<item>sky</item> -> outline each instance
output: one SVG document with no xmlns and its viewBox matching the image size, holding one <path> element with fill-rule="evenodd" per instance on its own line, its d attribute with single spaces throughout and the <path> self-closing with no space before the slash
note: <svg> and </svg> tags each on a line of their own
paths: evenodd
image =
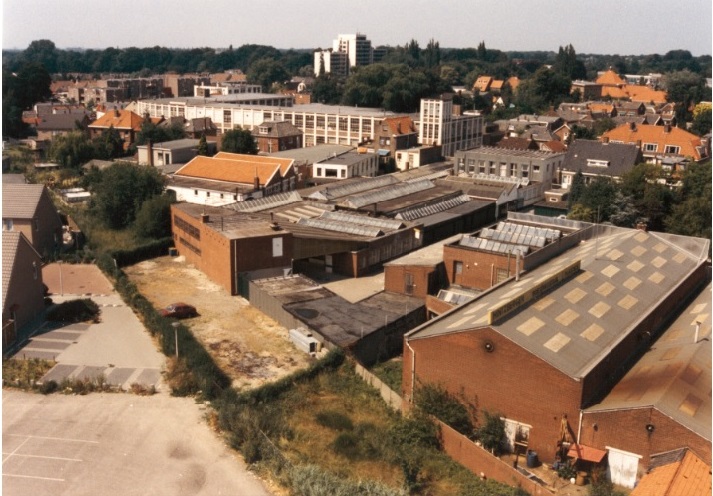
<svg viewBox="0 0 713 496">
<path fill-rule="evenodd" d="M 2 0 L 2 48 L 7 49 L 25 49 L 33 40 L 50 39 L 59 48 L 119 48 L 160 46 L 174 48 L 212 47 L 219 48 L 249 44 L 269 45 L 278 48 L 329 48 L 338 34 L 364 33 L 374 45 L 403 45 L 414 38 L 423 49 L 431 38 L 438 41 L 441 48 L 476 47 L 482 40 L 488 48 L 506 51 L 557 51 L 560 46 L 573 45 L 577 53 L 636 55 L 658 53 L 681 49 L 690 51 L 694 56 L 712 54 L 713 13 L 710 0 L 505 0 L 501 1 L 403 0 L 300 0 L 296 2 L 269 0 L 101 0 Z"/>
</svg>

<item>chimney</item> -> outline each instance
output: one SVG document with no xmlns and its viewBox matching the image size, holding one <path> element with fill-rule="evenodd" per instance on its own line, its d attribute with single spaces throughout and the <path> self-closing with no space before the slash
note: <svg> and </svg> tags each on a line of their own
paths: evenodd
<svg viewBox="0 0 713 496">
<path fill-rule="evenodd" d="M 201 216 L 201 223 L 205 224 L 209 222 L 209 215 L 205 213 L 202 213 Z"/>
<path fill-rule="evenodd" d="M 636 146 L 637 148 L 641 148 L 642 144 L 642 140 L 637 140 L 636 142 Z"/>
<path fill-rule="evenodd" d="M 636 129 L 636 124 L 635 122 L 631 122 L 629 126 L 632 131 L 635 131 Z"/>
<path fill-rule="evenodd" d="M 639 230 L 646 232 L 648 231 L 648 226 L 646 222 L 641 221 L 636 223 L 636 229 Z"/>
<path fill-rule="evenodd" d="M 259 180 L 257 167 L 256 166 L 254 181 L 254 190 L 256 190 L 256 191 L 260 189 L 260 180 Z"/>
<path fill-rule="evenodd" d="M 604 136 L 603 138 L 602 136 L 602 143 L 604 144 L 608 144 L 609 142 L 609 138 L 608 136 Z"/>
<path fill-rule="evenodd" d="M 116 107 L 114 110 L 114 114 L 116 118 L 120 117 L 120 112 Z"/>
<path fill-rule="evenodd" d="M 665 124 L 664 127 L 664 133 L 670 133 L 671 131 L 671 125 L 669 124 Z"/>
</svg>

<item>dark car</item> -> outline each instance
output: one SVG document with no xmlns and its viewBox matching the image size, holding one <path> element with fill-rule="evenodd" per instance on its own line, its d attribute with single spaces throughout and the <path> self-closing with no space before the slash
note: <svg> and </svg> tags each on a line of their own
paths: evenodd
<svg viewBox="0 0 713 496">
<path fill-rule="evenodd" d="M 163 317 L 177 318 L 178 319 L 195 317 L 198 315 L 197 311 L 195 307 L 184 303 L 174 303 L 159 311 Z"/>
</svg>

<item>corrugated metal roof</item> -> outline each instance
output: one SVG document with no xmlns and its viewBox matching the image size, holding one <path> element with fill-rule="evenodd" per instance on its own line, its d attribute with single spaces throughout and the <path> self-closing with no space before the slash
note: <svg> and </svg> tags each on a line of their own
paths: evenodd
<svg viewBox="0 0 713 496">
<path fill-rule="evenodd" d="M 321 229 L 355 235 L 369 237 L 376 237 L 381 236 L 385 233 L 377 227 L 373 227 L 364 225 L 346 223 L 342 221 L 331 220 L 320 218 L 302 218 L 296 223 L 298 224 Z"/>
<path fill-rule="evenodd" d="M 386 201 L 433 188 L 436 186 L 430 181 L 424 180 L 414 182 L 395 184 L 388 188 L 383 188 L 376 191 L 371 191 L 358 195 L 356 194 L 349 197 L 343 204 L 351 208 L 358 208 L 375 203 Z"/>
<path fill-rule="evenodd" d="M 459 205 L 469 202 L 470 198 L 466 195 L 461 195 L 454 198 L 447 199 L 433 204 L 409 209 L 401 212 L 395 216 L 396 219 L 411 220 L 415 220 L 430 215 L 449 210 Z"/>
<path fill-rule="evenodd" d="M 391 175 L 385 175 L 374 178 L 363 178 L 343 184 L 325 187 L 309 195 L 309 198 L 319 200 L 330 200 L 370 190 L 377 188 L 394 184 L 399 181 Z"/>
<path fill-rule="evenodd" d="M 290 191 L 292 192 L 281 193 L 249 201 L 237 202 L 231 205 L 236 211 L 243 212 L 257 212 L 302 201 L 301 195 L 295 191 Z"/>
<path fill-rule="evenodd" d="M 45 188 L 43 184 L 30 184 L 8 183 L 3 182 L 2 207 L 2 217 L 14 219 L 32 219 L 35 215 L 39 202 Z"/>
<path fill-rule="evenodd" d="M 411 332 L 408 339 L 422 339 L 450 333 L 467 331 L 488 326 L 571 377 L 578 378 L 585 376 L 636 324 L 654 308 L 689 274 L 706 260 L 709 244 L 708 240 L 599 225 L 599 239 L 589 239 L 530 272 L 523 274 L 518 281 L 499 286 L 441 319 L 436 319 Z M 581 268 L 576 276 L 567 278 L 548 291 L 533 298 L 491 325 L 489 321 L 489 312 L 517 299 L 536 285 L 546 283 L 576 261 L 580 261 Z"/>
</svg>

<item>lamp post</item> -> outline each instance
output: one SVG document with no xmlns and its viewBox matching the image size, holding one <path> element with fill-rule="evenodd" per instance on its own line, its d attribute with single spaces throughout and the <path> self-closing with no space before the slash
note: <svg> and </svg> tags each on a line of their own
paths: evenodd
<svg viewBox="0 0 713 496">
<path fill-rule="evenodd" d="M 177 331 L 179 324 L 180 326 L 179 322 L 174 322 L 171 324 L 174 329 L 175 345 L 175 355 L 177 359 L 179 356 L 178 342 Z"/>
</svg>

